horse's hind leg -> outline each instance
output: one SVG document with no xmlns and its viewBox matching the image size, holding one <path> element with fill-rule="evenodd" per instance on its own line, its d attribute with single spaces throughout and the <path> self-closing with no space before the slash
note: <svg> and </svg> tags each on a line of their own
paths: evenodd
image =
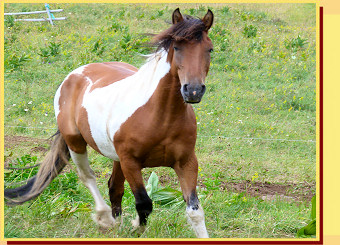
<svg viewBox="0 0 340 245">
<path fill-rule="evenodd" d="M 194 153 L 193 156 L 187 161 L 185 163 L 181 162 L 177 162 L 174 167 L 174 169 L 179 178 L 180 183 L 183 194 L 184 199 L 187 205 L 186 211 L 188 220 L 195 232 L 198 238 L 207 238 L 209 237 L 206 229 L 204 216 L 204 212 L 199 202 L 197 195 L 196 189 L 197 181 L 198 165 L 196 157 Z"/>
<path fill-rule="evenodd" d="M 73 161 L 77 166 L 79 178 L 81 179 L 84 184 L 90 191 L 95 201 L 95 207 L 96 215 L 94 218 L 99 225 L 104 228 L 109 228 L 114 226 L 115 222 L 114 218 L 113 218 L 111 213 L 111 209 L 105 202 L 98 189 L 96 182 L 96 178 L 93 171 L 91 168 L 90 168 L 86 150 L 84 154 L 79 154 L 71 150 L 70 149 L 70 154 Z"/>
<path fill-rule="evenodd" d="M 112 214 L 114 218 L 115 218 L 120 215 L 121 215 L 122 211 L 121 206 L 122 199 L 124 192 L 124 184 L 125 178 L 121 169 L 120 162 L 114 161 L 112 174 L 108 182 L 110 200 L 111 202 Z"/>
</svg>

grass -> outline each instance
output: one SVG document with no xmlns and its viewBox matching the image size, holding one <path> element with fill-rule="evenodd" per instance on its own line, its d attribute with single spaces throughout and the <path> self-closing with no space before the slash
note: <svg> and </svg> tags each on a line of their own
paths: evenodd
<svg viewBox="0 0 340 245">
<path fill-rule="evenodd" d="M 119 238 L 138 237 L 132 231 L 130 221 L 136 214 L 133 208 L 134 198 L 129 190 L 125 195 L 123 200 L 124 210 L 123 222 L 120 228 L 106 232 L 100 231 L 89 218 L 89 211 L 92 211 L 91 205 L 92 199 L 83 186 L 75 184 L 75 189 L 71 192 L 66 187 L 51 194 L 48 202 L 42 196 L 32 203 L 18 207 L 16 212 L 6 224 L 5 237 L 31 237 L 44 238 L 48 234 L 52 234 L 48 237 L 75 238 L 86 238 L 90 237 L 101 238 Z M 206 222 L 211 238 L 233 238 L 237 237 L 256 238 L 290 238 L 297 231 L 297 227 L 302 226 L 309 221 L 305 213 L 306 205 L 279 201 L 268 202 L 255 198 L 250 198 L 240 194 L 215 191 L 204 197 L 202 204 L 205 208 Z M 147 229 L 140 238 L 166 237 L 175 238 L 196 238 L 186 221 L 184 209 L 160 207 L 155 206 L 154 211 L 151 215 Z M 18 222 L 23 227 L 30 227 L 30 229 L 18 229 Z M 77 192 L 82 192 L 81 200 L 77 200 Z M 67 192 L 67 202 L 59 200 L 66 196 Z M 31 219 L 23 218 L 24 214 Z"/>
<path fill-rule="evenodd" d="M 201 103 L 194 106 L 198 124 L 198 136 L 196 151 L 200 163 L 199 182 L 205 184 L 199 190 L 206 215 L 207 227 L 211 237 L 230 238 L 294 238 L 298 229 L 309 223 L 310 206 L 309 201 L 303 202 L 279 200 L 272 201 L 220 189 L 221 182 L 236 182 L 253 181 L 280 184 L 308 184 L 315 187 L 316 179 L 316 16 L 315 4 L 108 4 L 51 4 L 51 9 L 63 8 L 64 12 L 55 16 L 67 16 L 68 20 L 57 22 L 53 27 L 46 23 L 15 22 L 11 19 L 5 20 L 5 135 L 17 135 L 46 140 L 56 131 L 53 109 L 53 99 L 55 91 L 70 71 L 87 63 L 109 61 L 123 61 L 139 67 L 146 61 L 140 54 L 149 54 L 153 49 L 146 44 L 151 38 L 143 33 L 158 33 L 168 27 L 172 11 L 179 6 L 183 13 L 202 17 L 209 7 L 215 14 L 215 22 L 209 34 L 214 46 L 210 71 L 207 80 L 207 91 Z M 93 238 L 136 237 L 132 232 L 130 220 L 135 214 L 133 197 L 127 185 L 123 203 L 125 216 L 121 229 L 105 232 L 99 230 L 91 219 L 90 214 L 93 208 L 93 200 L 86 188 L 81 184 L 73 170 L 68 170 L 57 178 L 38 199 L 18 207 L 5 207 L 5 237 L 89 237 Z M 148 228 L 142 237 L 194 237 L 185 219 L 184 209 L 155 207 L 148 223 Z M 98 180 L 99 188 L 107 199 L 107 182 L 112 166 L 111 161 L 91 151 L 89 155 Z M 13 161 L 26 155 L 36 156 L 39 162 L 44 154 L 32 151 L 33 143 L 22 143 L 5 148 L 6 162 Z M 177 178 L 173 170 L 165 168 L 143 170 L 145 180 L 153 170 L 159 176 L 163 186 L 179 189 Z M 43 4 L 5 4 L 5 12 L 44 10 Z M 29 177 L 31 169 L 23 172 L 13 170 L 5 173 L 5 185 Z M 18 166 L 33 165 L 32 161 L 28 163 L 12 164 Z M 46 148 L 48 143 L 39 143 Z"/>
</svg>

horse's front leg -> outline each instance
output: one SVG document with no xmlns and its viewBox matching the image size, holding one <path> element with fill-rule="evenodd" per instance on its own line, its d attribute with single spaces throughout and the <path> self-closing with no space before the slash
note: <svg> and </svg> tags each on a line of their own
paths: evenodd
<svg viewBox="0 0 340 245">
<path fill-rule="evenodd" d="M 132 224 L 136 230 L 138 227 L 140 232 L 143 232 L 145 228 L 149 214 L 152 212 L 152 201 L 149 197 L 146 191 L 143 180 L 141 170 L 141 164 L 132 157 L 130 158 L 121 158 L 121 168 L 124 175 L 129 184 L 132 191 L 134 195 L 136 204 L 136 208 L 138 215 L 135 220 L 132 221 Z"/>
<path fill-rule="evenodd" d="M 191 157 L 190 157 L 185 161 L 175 163 L 174 169 L 179 178 L 180 183 L 183 194 L 184 199 L 187 205 L 186 211 L 189 223 L 190 223 L 198 238 L 209 238 L 205 225 L 204 212 L 200 204 L 198 199 L 196 190 L 198 170 L 198 165 L 197 158 L 194 152 Z"/>
</svg>

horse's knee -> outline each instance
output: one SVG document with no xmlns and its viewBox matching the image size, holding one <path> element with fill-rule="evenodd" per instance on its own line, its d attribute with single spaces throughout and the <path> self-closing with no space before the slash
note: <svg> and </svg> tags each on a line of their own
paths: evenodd
<svg viewBox="0 0 340 245">
<path fill-rule="evenodd" d="M 148 216 L 149 216 L 152 211 L 153 207 L 152 206 L 152 201 L 147 194 L 147 193 L 144 187 L 139 189 L 133 194 L 135 194 L 136 202 L 136 209 L 139 216 L 139 224 L 143 226 L 146 225 Z"/>
</svg>

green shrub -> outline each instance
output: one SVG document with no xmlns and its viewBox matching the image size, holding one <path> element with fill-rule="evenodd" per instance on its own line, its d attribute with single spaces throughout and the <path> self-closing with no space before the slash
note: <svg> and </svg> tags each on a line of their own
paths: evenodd
<svg viewBox="0 0 340 245">
<path fill-rule="evenodd" d="M 5 26 L 8 28 L 13 27 L 15 24 L 15 20 L 14 16 L 10 15 L 8 16 L 6 16 L 5 19 Z"/>
<path fill-rule="evenodd" d="M 292 38 L 291 40 L 287 40 L 286 38 L 285 43 L 286 50 L 287 49 L 291 49 L 295 51 L 299 49 L 301 49 L 305 47 L 308 42 L 307 39 L 301 38 L 300 35 L 296 38 Z"/>
<path fill-rule="evenodd" d="M 256 37 L 257 33 L 257 28 L 255 26 L 251 25 L 247 26 L 249 25 L 245 25 L 244 30 L 243 28 L 243 33 L 245 37 L 249 38 Z"/>
<path fill-rule="evenodd" d="M 20 69 L 24 64 L 25 63 L 31 59 L 30 55 L 28 55 L 25 53 L 18 55 L 16 53 L 8 54 L 6 51 L 5 56 L 4 66 L 6 71 L 12 71 Z"/>
</svg>

